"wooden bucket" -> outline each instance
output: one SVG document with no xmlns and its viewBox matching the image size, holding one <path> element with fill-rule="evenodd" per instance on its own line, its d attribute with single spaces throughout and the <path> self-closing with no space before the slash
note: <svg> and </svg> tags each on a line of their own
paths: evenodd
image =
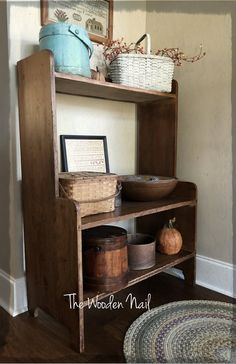
<svg viewBox="0 0 236 364">
<path fill-rule="evenodd" d="M 155 238 L 149 235 L 145 234 L 138 233 L 136 234 L 128 234 L 128 254 L 129 266 L 131 270 L 139 270 L 146 269 L 150 268 L 155 265 L 156 243 Z"/>
<path fill-rule="evenodd" d="M 91 78 L 90 64 L 89 59 L 91 57 L 93 50 L 93 45 L 90 40 L 87 32 L 84 28 L 74 24 L 70 24 L 62 22 L 58 22 L 45 25 L 41 28 L 39 37 L 40 39 L 40 50 L 44 49 L 48 49 L 52 51 L 54 55 L 55 69 L 58 72 L 75 74 Z"/>
<path fill-rule="evenodd" d="M 83 231 L 82 239 L 83 241 L 83 261 L 84 283 L 87 287 L 95 290 L 107 292 L 121 289 L 128 283 L 128 279 L 127 275 L 128 271 L 127 237 L 127 231 L 121 228 L 113 226 L 104 226 L 106 225 L 94 228 Z"/>
</svg>

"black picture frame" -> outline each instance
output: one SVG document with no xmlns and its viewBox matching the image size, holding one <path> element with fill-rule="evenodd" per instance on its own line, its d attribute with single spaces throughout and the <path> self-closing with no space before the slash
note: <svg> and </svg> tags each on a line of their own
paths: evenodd
<svg viewBox="0 0 236 364">
<path fill-rule="evenodd" d="M 61 152 L 62 170 L 66 172 L 94 171 L 108 173 L 110 172 L 108 155 L 107 140 L 106 136 L 84 135 L 60 135 Z M 91 159 L 85 160 L 83 157 L 91 155 Z M 76 155 L 76 144 L 78 144 L 78 155 Z M 92 143 L 97 141 L 101 141 L 103 143 L 94 143 L 94 149 Z M 87 154 L 82 149 L 86 147 L 88 150 Z M 98 153 L 98 158 L 96 161 L 96 153 Z M 81 156 L 81 165 L 78 164 L 80 163 L 79 159 Z M 72 168 L 73 163 L 76 165 Z M 74 161 L 72 161 L 74 157 Z M 72 141 L 72 143 L 69 142 Z M 73 150 L 73 152 L 70 151 Z"/>
</svg>

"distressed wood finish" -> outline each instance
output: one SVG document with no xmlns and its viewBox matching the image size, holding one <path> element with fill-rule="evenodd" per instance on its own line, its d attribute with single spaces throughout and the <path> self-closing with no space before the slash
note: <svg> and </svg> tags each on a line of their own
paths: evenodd
<svg viewBox="0 0 236 364">
<path fill-rule="evenodd" d="M 194 286 L 196 283 L 196 256 L 195 254 L 192 258 L 183 262 L 178 265 L 176 265 L 176 268 L 182 270 L 183 272 L 186 283 L 190 286 Z"/>
<path fill-rule="evenodd" d="M 81 246 L 80 219 L 77 206 L 72 202 L 58 197 L 58 166 L 56 144 L 55 90 L 53 60 L 49 52 L 45 51 L 36 54 L 18 63 L 19 88 L 20 128 L 22 167 L 22 186 L 26 259 L 28 302 L 29 310 L 33 313 L 38 306 L 66 324 L 71 331 L 75 347 L 83 351 L 83 311 L 72 310 L 68 311 L 63 295 L 68 292 L 77 292 L 82 302 L 83 296 L 81 252 Z"/>
<path fill-rule="evenodd" d="M 90 39 L 95 42 L 100 43 L 107 43 L 113 39 L 113 0 L 107 0 L 109 4 L 109 16 L 107 32 L 108 32 L 108 36 L 106 37 L 101 36 L 90 33 L 89 34 Z"/>
<path fill-rule="evenodd" d="M 56 91 L 60 93 L 67 94 L 98 98 L 102 99 L 118 101 L 136 103 L 151 102 L 159 100 L 164 100 L 168 99 L 175 100 L 175 94 L 170 93 L 170 94 L 160 92 L 151 90 L 145 90 L 138 88 L 133 88 L 109 82 L 104 82 L 86 78 L 84 77 L 59 73 L 55 73 L 56 87 Z"/>
<path fill-rule="evenodd" d="M 76 293 L 76 302 L 86 302 L 87 298 L 97 296 L 100 300 L 112 293 L 83 290 L 82 247 L 82 230 L 118 221 L 136 218 L 138 232 L 153 234 L 175 215 L 183 238 L 183 248 L 180 253 L 174 256 L 156 255 L 156 263 L 154 267 L 141 271 L 131 271 L 128 276 L 128 287 L 159 273 L 167 268 L 177 266 L 183 270 L 187 283 L 193 284 L 195 280 L 195 257 L 196 211 L 197 197 L 195 184 L 187 182 L 179 182 L 171 195 L 162 200 L 149 202 L 139 202 L 123 201 L 122 206 L 113 212 L 89 216 L 81 219 L 79 203 L 59 197 L 55 94 L 56 92 L 126 102 L 137 103 L 138 135 L 137 145 L 138 155 L 138 173 L 156 175 L 175 176 L 176 170 L 177 97 L 177 83 L 173 81 L 173 91 L 169 94 L 139 89 L 88 79 L 82 77 L 55 73 L 52 53 L 46 50 L 37 53 L 23 60 L 18 63 L 20 127 L 22 166 L 22 184 L 28 299 L 30 313 L 35 314 L 37 308 L 41 308 L 69 328 L 74 348 L 80 352 L 84 351 L 84 309 L 69 310 L 68 305 L 68 297 L 64 297 L 65 294 Z"/>
<path fill-rule="evenodd" d="M 176 188 L 171 195 L 166 198 L 157 201 L 145 202 L 123 201 L 121 207 L 116 208 L 114 212 L 100 214 L 88 216 L 82 218 L 82 230 L 89 228 L 111 223 L 117 221 L 126 220 L 157 213 L 169 210 L 180 208 L 187 206 L 195 206 L 196 202 L 195 185 L 189 182 L 185 182 L 179 181 Z"/>
<path fill-rule="evenodd" d="M 42 26 L 49 23 L 48 20 L 48 0 L 40 0 L 41 16 L 41 24 Z"/>
<path fill-rule="evenodd" d="M 138 146 L 137 150 L 138 156 L 138 174 L 150 174 L 154 175 L 175 177 L 176 173 L 176 155 L 177 133 L 177 90 L 178 92 L 177 82 L 173 81 L 173 95 L 175 95 L 174 101 L 170 99 L 164 99 L 162 103 L 159 100 L 152 103 L 145 103 L 137 105 L 138 131 Z"/>
<path fill-rule="evenodd" d="M 182 182 L 178 184 L 176 189 L 173 193 L 173 198 L 178 196 L 178 193 L 183 193 L 183 197 L 184 196 L 190 200 L 192 199 L 195 203 L 190 203 L 177 208 L 173 206 L 173 208 L 168 210 L 164 210 L 157 213 L 144 216 L 140 216 L 137 220 L 137 228 L 138 232 L 151 234 L 156 235 L 170 219 L 176 217 L 177 228 L 181 233 L 183 240 L 183 245 L 182 249 L 191 253 L 195 254 L 196 226 L 197 190 L 195 184 L 187 182 Z"/>
<path fill-rule="evenodd" d="M 137 108 L 138 128 L 138 156 L 137 161 L 139 174 L 148 174 L 176 177 L 177 132 L 178 115 L 178 85 L 176 81 L 173 81 L 172 88 L 172 94 L 175 95 L 175 100 L 165 99 L 161 103 L 159 99 L 151 104 L 147 103 L 138 104 Z M 194 200 L 195 204 L 187 204 L 180 206 L 172 206 L 172 209 L 157 211 L 162 213 L 144 216 L 137 219 L 137 228 L 139 232 L 156 234 L 170 218 L 176 217 L 179 228 L 183 238 L 183 249 L 190 252 L 193 255 L 191 259 L 178 266 L 184 273 L 185 279 L 188 284 L 194 284 L 195 280 L 195 267 L 196 215 L 197 190 L 195 185 L 187 182 L 180 182 L 171 196 L 174 200 L 180 195 L 184 202 L 184 196 L 188 196 L 189 200 Z M 177 209 L 175 207 L 182 207 Z"/>
<path fill-rule="evenodd" d="M 128 264 L 127 243 L 127 235 L 126 230 L 115 226 L 104 226 L 104 225 L 99 228 L 91 229 L 83 231 L 83 265 L 84 285 L 87 287 L 100 290 L 100 291 L 109 292 L 113 290 L 121 290 L 127 283 Z"/>
<path fill-rule="evenodd" d="M 156 264 L 151 268 L 140 271 L 130 270 L 128 277 L 128 284 L 124 288 L 132 286 L 149 278 L 161 272 L 166 269 L 176 266 L 178 264 L 180 264 L 192 259 L 194 257 L 194 253 L 190 253 L 182 249 L 179 253 L 174 256 L 169 256 L 158 253 L 156 255 Z M 109 293 L 102 292 L 102 293 L 97 290 L 85 289 L 84 292 L 84 304 L 87 305 L 88 303 L 88 298 L 90 299 L 98 297 L 100 300 L 108 296 L 117 292 L 118 291 L 114 291 Z"/>
</svg>

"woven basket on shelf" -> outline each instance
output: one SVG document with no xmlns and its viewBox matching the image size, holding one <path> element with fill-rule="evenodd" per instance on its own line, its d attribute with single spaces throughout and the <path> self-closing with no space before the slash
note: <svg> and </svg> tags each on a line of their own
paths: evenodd
<svg viewBox="0 0 236 364">
<path fill-rule="evenodd" d="M 147 38 L 147 54 L 119 54 L 116 59 L 110 63 L 110 75 L 113 82 L 125 85 L 132 87 L 136 87 L 164 92 L 171 92 L 174 69 L 174 63 L 172 59 L 168 57 L 151 55 L 151 40 L 149 34 L 145 34 L 137 41 L 136 46 L 145 38 Z"/>
<path fill-rule="evenodd" d="M 86 172 L 66 173 L 59 173 L 60 196 L 75 200 L 80 203 L 80 211 L 81 217 L 94 214 L 113 211 L 115 208 L 115 201 L 117 181 L 118 175 L 109 173 Z"/>
</svg>

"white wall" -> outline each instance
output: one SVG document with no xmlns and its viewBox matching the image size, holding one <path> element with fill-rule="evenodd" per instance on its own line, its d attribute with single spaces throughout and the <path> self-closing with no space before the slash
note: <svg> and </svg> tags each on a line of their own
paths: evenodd
<svg viewBox="0 0 236 364">
<path fill-rule="evenodd" d="M 1 178 L 0 201 L 0 206 L 2 206 L 0 217 L 0 268 L 5 271 L 9 271 L 10 247 L 9 218 L 9 204 L 10 194 L 9 190 L 10 172 L 9 138 L 10 138 L 9 122 L 10 114 L 10 101 L 9 103 L 10 93 L 8 65 L 8 47 L 7 24 L 7 9 L 6 2 L 1 1 L 0 4 L 0 42 L 2 50 L 0 53 L 0 75 L 1 85 L 5 86 L 0 88 L 0 108 L 1 112 L 0 121 L 1 125 L 0 140 L 0 168 Z"/>
<path fill-rule="evenodd" d="M 10 212 L 9 208 L 10 202 L 10 189 L 9 185 L 10 179 L 10 151 L 9 147 L 10 139 L 10 128 L 9 124 L 10 116 L 10 85 L 8 67 L 8 37 L 7 6 L 5 1 L 0 1 L 0 42 L 1 46 L 0 59 L 0 78 L 2 87 L 0 87 L 0 111 L 1 109 L 0 120 L 1 129 L 0 138 L 0 168 L 1 178 L 0 201 L 0 281 L 0 292 L 4 291 L 5 303 L 0 294 L 0 305 L 7 306 L 3 304 L 9 302 L 11 293 L 11 289 L 9 284 L 6 279 L 2 278 L 5 272 L 9 272 L 10 268 L 10 258 L 11 254 L 10 245 Z"/>
<path fill-rule="evenodd" d="M 148 2 L 147 23 L 147 31 L 151 33 L 153 41 L 153 49 L 165 47 L 179 47 L 187 54 L 196 54 L 199 46 L 202 42 L 207 53 L 205 58 L 195 64 L 186 64 L 179 68 L 176 67 L 175 77 L 179 82 L 179 117 L 177 165 L 177 174 L 179 178 L 193 181 L 198 185 L 198 207 L 197 250 L 198 254 L 227 262 L 232 262 L 233 236 L 232 213 L 232 119 L 231 96 L 232 62 L 232 31 L 231 14 L 215 14 L 212 7 L 212 14 L 205 14 L 199 8 L 199 13 L 186 13 L 182 11 L 160 11 L 160 2 Z"/>
<path fill-rule="evenodd" d="M 0 260 L 0 288 L 9 285 L 11 292 L 5 299 L 4 305 L 13 315 L 22 311 L 26 304 L 25 297 L 15 297 L 15 291 L 18 281 L 21 288 L 19 295 L 25 295 L 24 287 L 24 263 L 21 194 L 21 172 L 18 113 L 16 62 L 37 51 L 38 35 L 40 28 L 40 10 L 39 1 L 14 1 L 8 0 L 8 11 L 9 17 L 8 28 L 9 50 L 10 101 L 11 107 L 10 123 L 8 125 L 10 132 L 10 138 L 6 136 L 5 152 L 10 154 L 10 204 L 9 221 L 6 225 L 11 240 L 6 241 L 7 247 L 4 251 L 5 256 Z M 57 95 L 58 134 L 91 134 L 107 135 L 110 161 L 110 168 L 112 172 L 121 173 L 133 173 L 135 166 L 135 137 L 136 129 L 134 104 L 112 102 L 62 95 Z M 138 1 L 123 2 L 114 1 L 114 38 L 123 36 L 128 40 L 135 40 L 146 31 L 146 3 Z M 16 308 L 16 302 L 20 302 L 21 307 Z M 3 108 L 7 112 L 7 102 Z M 136 25 L 137 19 L 139 23 L 138 29 Z M 8 73 L 5 65 L 4 72 Z M 4 212 L 5 207 L 0 206 Z M 7 264 L 1 264 L 2 260 Z"/>
<path fill-rule="evenodd" d="M 179 47 L 187 54 L 192 55 L 198 53 L 198 45 L 202 42 L 207 53 L 206 57 L 198 63 L 185 65 L 180 68 L 176 68 L 175 77 L 179 82 L 179 121 L 178 138 L 177 173 L 179 178 L 196 182 L 198 189 L 197 254 L 197 283 L 228 295 L 235 296 L 234 287 L 235 283 L 234 275 L 236 271 L 234 263 L 235 250 L 233 245 L 236 228 L 236 208 L 234 207 L 236 186 L 235 181 L 236 160 L 234 150 L 236 130 L 234 119 L 236 115 L 235 102 L 235 78 L 236 74 L 233 67 L 235 63 L 236 13 L 236 2 L 208 1 L 177 1 L 147 1 L 147 31 L 151 33 L 153 41 L 153 49 L 167 47 Z"/>
<path fill-rule="evenodd" d="M 61 95 L 57 95 L 58 111 L 57 115 L 58 121 L 58 135 L 64 134 L 101 135 L 106 135 L 107 137 L 110 167 L 110 171 L 119 174 L 125 174 L 134 173 L 135 169 L 135 152 L 136 126 L 135 105 L 133 104 L 99 100 Z M 146 2 L 142 1 L 114 1 L 114 16 L 113 39 L 125 37 L 127 42 L 131 42 L 137 40 L 146 30 Z M 139 26 L 135 26 L 138 22 Z"/>
<path fill-rule="evenodd" d="M 136 126 L 135 105 L 133 104 L 99 100 L 61 95 L 57 95 L 58 111 L 57 115 L 58 121 L 58 135 L 64 134 L 101 135 L 106 135 L 107 137 L 110 167 L 110 171 L 119 174 L 125 174 L 134 173 L 135 169 L 135 154 Z M 146 1 L 114 1 L 114 16 L 113 39 L 124 37 L 127 42 L 132 42 L 138 39 L 146 30 Z M 138 28 L 135 24 L 139 24 Z"/>
</svg>

